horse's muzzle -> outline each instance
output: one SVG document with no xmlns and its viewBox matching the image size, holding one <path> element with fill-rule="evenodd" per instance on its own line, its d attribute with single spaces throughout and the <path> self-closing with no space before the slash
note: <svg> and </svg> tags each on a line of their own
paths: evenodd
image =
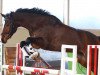
<svg viewBox="0 0 100 75">
<path fill-rule="evenodd" d="M 5 40 L 3 39 L 5 38 L 1 38 L 1 42 L 4 43 L 8 42 Z"/>
</svg>

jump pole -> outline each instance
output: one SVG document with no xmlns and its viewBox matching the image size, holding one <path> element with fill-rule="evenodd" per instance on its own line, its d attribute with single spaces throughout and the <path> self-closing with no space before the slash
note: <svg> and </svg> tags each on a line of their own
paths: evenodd
<svg viewBox="0 0 100 75">
<path fill-rule="evenodd" d="M 20 44 L 17 44 L 16 47 L 16 66 L 23 66 L 23 61 L 22 58 L 23 60 L 22 55 L 23 55 L 20 47 Z M 18 71 L 20 72 L 16 71 L 16 75 L 19 73 L 21 74 L 19 75 L 24 75 L 22 71 Z"/>
<path fill-rule="evenodd" d="M 99 72 L 100 68 L 100 45 L 88 45 L 87 56 L 87 75 L 93 75 L 91 74 L 92 64 L 92 56 L 94 59 L 94 75 L 100 75 L 100 70 Z M 93 49 L 94 51 L 94 58 L 92 55 Z"/>
<path fill-rule="evenodd" d="M 14 69 L 19 71 L 20 70 L 24 71 L 25 72 L 31 72 L 29 73 L 34 72 L 35 72 L 47 74 L 49 73 L 50 74 L 55 74 L 53 75 L 57 74 L 56 75 L 59 73 L 59 70 L 48 69 L 40 68 L 27 67 L 19 66 L 7 65 L 3 65 L 2 68 L 5 69 Z"/>
</svg>

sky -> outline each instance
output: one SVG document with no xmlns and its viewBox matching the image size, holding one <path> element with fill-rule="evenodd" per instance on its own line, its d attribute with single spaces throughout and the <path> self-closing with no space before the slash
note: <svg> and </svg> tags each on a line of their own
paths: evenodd
<svg viewBox="0 0 100 75">
<path fill-rule="evenodd" d="M 74 26 L 72 27 L 87 29 L 100 29 L 100 0 L 70 0 L 70 25 Z"/>
<path fill-rule="evenodd" d="M 99 16 L 100 12 L 100 0 L 70 0 L 69 13 L 69 25 L 75 28 L 82 29 L 100 29 L 100 14 Z M 3 0 L 3 13 L 5 14 L 11 12 L 9 11 L 14 11 L 19 8 L 31 8 L 36 7 L 49 11 L 49 12 L 57 17 L 63 22 L 63 0 Z"/>
<path fill-rule="evenodd" d="M 9 13 L 10 11 L 14 11 L 19 8 L 30 8 L 37 7 L 47 11 L 56 16 L 61 20 L 63 21 L 63 11 L 62 13 L 63 9 L 63 0 L 2 0 L 4 1 L 3 4 L 4 2 L 3 6 L 3 10 L 4 8 L 3 13 Z M 56 3 L 57 2 L 59 3 Z M 61 12 L 60 13 L 60 11 L 61 11 Z"/>
</svg>

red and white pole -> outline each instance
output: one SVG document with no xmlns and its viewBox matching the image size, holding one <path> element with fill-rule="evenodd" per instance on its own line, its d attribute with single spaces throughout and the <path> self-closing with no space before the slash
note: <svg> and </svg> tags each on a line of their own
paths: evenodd
<svg viewBox="0 0 100 75">
<path fill-rule="evenodd" d="M 36 73 L 48 74 L 48 73 L 51 74 L 55 74 L 53 75 L 57 74 L 55 75 L 59 74 L 59 70 L 48 69 L 40 68 L 27 67 L 19 66 L 7 65 L 3 65 L 2 68 L 5 69 L 9 69 L 7 70 L 12 69 L 14 69 L 18 71 L 21 71 L 33 73 L 34 71 L 34 73 L 38 72 Z"/>
<path fill-rule="evenodd" d="M 100 65 L 99 67 L 100 59 L 100 55 L 99 57 L 100 53 L 100 45 L 88 45 L 87 59 L 87 75 L 92 75 L 91 72 L 92 74 L 92 69 L 93 67 L 92 66 L 94 65 L 94 69 L 93 72 L 94 70 L 94 75 L 99 75 L 100 73 L 99 74 L 99 69 Z M 92 63 L 93 58 L 94 60 Z"/>
</svg>

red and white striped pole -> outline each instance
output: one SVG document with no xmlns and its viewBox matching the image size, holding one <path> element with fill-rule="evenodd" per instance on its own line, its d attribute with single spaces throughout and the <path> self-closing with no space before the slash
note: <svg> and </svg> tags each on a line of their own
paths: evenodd
<svg viewBox="0 0 100 75">
<path fill-rule="evenodd" d="M 92 46 L 90 46 L 89 54 L 90 52 L 89 57 L 89 75 L 91 75 L 92 65 Z"/>
<path fill-rule="evenodd" d="M 7 70 L 12 69 L 14 69 L 18 71 L 31 72 L 29 73 L 33 72 L 32 73 L 34 72 L 35 73 L 38 72 L 36 73 L 49 74 L 55 74 L 53 75 L 57 74 L 55 75 L 59 74 L 59 70 L 48 69 L 40 68 L 27 67 L 19 66 L 7 65 L 3 65 L 2 68 L 5 69 L 9 69 Z"/>
<path fill-rule="evenodd" d="M 95 46 L 94 53 L 94 75 L 97 75 L 98 65 L 98 50 L 97 46 Z"/>
<path fill-rule="evenodd" d="M 93 72 L 94 70 L 94 75 L 99 75 L 99 70 L 98 72 L 99 69 L 98 68 L 100 61 L 99 62 L 100 58 L 100 55 L 99 57 L 100 54 L 99 55 L 100 52 L 100 45 L 88 45 L 87 59 L 87 75 L 93 75 L 91 74 L 92 70 L 93 67 L 92 67 L 94 64 L 94 68 Z M 94 63 L 93 65 L 92 63 L 92 59 L 94 59 L 93 63 Z M 94 55 L 93 56 L 93 54 L 94 54 Z"/>
<path fill-rule="evenodd" d="M 15 61 L 17 61 L 16 66 L 23 66 L 23 60 L 22 55 L 22 51 L 20 47 L 20 44 L 17 44 L 17 48 L 16 46 L 17 50 L 15 51 L 18 51 L 16 58 L 17 56 L 17 60 Z M 19 74 L 22 75 L 22 71 L 21 70 L 17 70 L 17 73 L 21 73 Z"/>
</svg>

